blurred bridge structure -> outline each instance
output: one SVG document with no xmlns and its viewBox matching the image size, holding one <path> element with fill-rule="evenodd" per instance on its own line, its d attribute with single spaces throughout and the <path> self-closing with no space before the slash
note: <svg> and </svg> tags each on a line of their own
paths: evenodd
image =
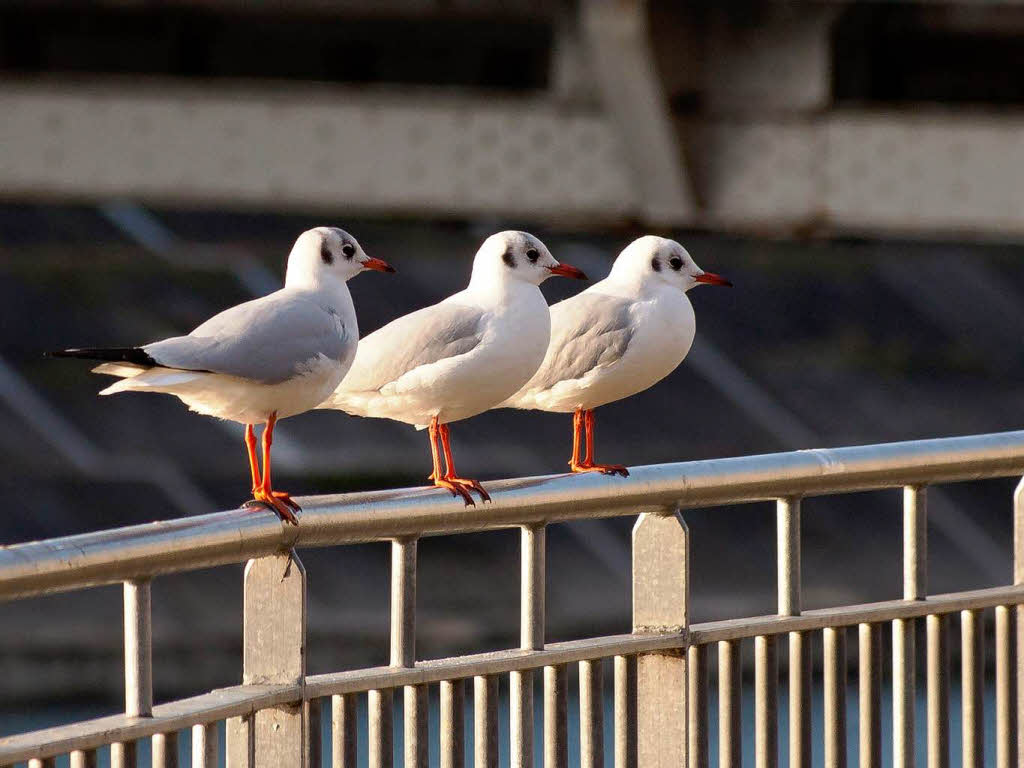
<svg viewBox="0 0 1024 768">
<path fill-rule="evenodd" d="M 463 2 L 404 0 L 240 4 L 231 0 L 113 4 L 63 0 L 41 4 L 10 2 L 0 5 L 0 196 L 18 199 L 86 201 L 128 198 L 145 202 L 310 211 L 319 209 L 461 218 L 485 215 L 560 222 L 630 222 L 762 232 L 810 231 L 909 234 L 1020 234 L 1024 229 L 1024 197 L 1016 192 L 1024 169 L 1020 36 L 1024 28 L 1024 6 L 1018 2 L 975 3 L 745 2 L 721 4 L 631 0 Z"/>
</svg>

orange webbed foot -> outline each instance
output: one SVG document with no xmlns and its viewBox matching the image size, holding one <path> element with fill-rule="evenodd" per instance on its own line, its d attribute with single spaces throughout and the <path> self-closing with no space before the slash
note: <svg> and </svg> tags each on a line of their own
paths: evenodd
<svg viewBox="0 0 1024 768">
<path fill-rule="evenodd" d="M 613 464 L 601 464 L 593 463 L 587 464 L 570 462 L 570 468 L 573 473 L 594 472 L 599 472 L 606 475 L 620 475 L 623 477 L 629 477 L 629 469 L 623 465 Z"/>
<path fill-rule="evenodd" d="M 257 503 L 275 512 L 281 520 L 297 526 L 298 520 L 294 513 L 302 510 L 300 506 L 289 497 L 288 493 L 272 491 L 268 493 L 262 489 L 254 489 L 253 494 L 253 499 L 242 505 L 247 507 Z"/>
<path fill-rule="evenodd" d="M 483 501 L 490 502 L 491 498 L 488 493 L 478 481 L 474 479 L 455 477 L 444 478 L 449 482 L 457 484 L 465 488 L 471 489 L 477 492 Z"/>
<path fill-rule="evenodd" d="M 453 496 L 461 496 L 466 506 L 475 506 L 475 502 L 467 489 L 463 485 L 448 479 L 438 479 L 434 478 L 433 482 L 435 486 L 447 489 L 451 492 Z"/>
</svg>

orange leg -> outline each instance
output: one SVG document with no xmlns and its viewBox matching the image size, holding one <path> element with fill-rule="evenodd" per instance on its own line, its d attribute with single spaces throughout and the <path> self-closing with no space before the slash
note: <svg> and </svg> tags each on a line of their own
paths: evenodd
<svg viewBox="0 0 1024 768">
<path fill-rule="evenodd" d="M 276 411 L 269 416 L 262 437 L 262 449 L 263 469 L 262 478 L 254 489 L 253 496 L 255 500 L 273 509 L 281 519 L 298 526 L 298 520 L 293 512 L 301 510 L 299 505 L 291 499 L 288 493 L 273 490 L 271 478 L 271 447 L 273 440 L 273 432 L 277 418 Z M 254 436 L 253 437 L 253 458 L 255 453 Z"/>
<path fill-rule="evenodd" d="M 584 413 L 583 409 L 577 409 L 573 414 L 573 438 L 571 458 L 569 464 L 573 472 L 577 471 L 576 467 L 580 467 L 580 460 L 579 451 L 583 428 L 584 420 Z"/>
<path fill-rule="evenodd" d="M 444 458 L 447 470 L 444 479 L 449 482 L 454 483 L 466 488 L 470 488 L 478 492 L 484 501 L 491 501 L 490 496 L 477 480 L 459 477 L 455 468 L 454 462 L 450 446 L 450 431 L 447 424 L 440 424 L 439 429 Z"/>
<path fill-rule="evenodd" d="M 599 464 L 594 462 L 594 429 L 595 419 L 593 410 L 578 411 L 574 415 L 574 450 L 573 459 L 570 463 L 571 471 L 576 472 L 599 472 L 610 475 L 621 474 L 624 478 L 629 475 L 628 469 L 623 465 L 611 464 Z M 578 461 L 579 420 L 582 420 L 585 433 L 585 455 L 582 461 Z"/>
<path fill-rule="evenodd" d="M 432 473 L 428 478 L 435 486 L 447 489 L 455 496 L 460 496 L 467 506 L 476 505 L 468 491 L 460 484 L 447 480 L 447 472 L 441 468 L 441 452 L 444 448 L 438 448 L 441 440 L 442 426 L 438 424 L 438 419 L 434 416 L 428 428 L 428 433 L 430 438 L 433 467 Z"/>
<path fill-rule="evenodd" d="M 252 492 L 254 496 L 261 484 L 259 467 L 256 450 L 256 439 L 254 429 L 252 424 L 246 424 L 245 431 L 245 442 L 250 466 L 252 481 Z"/>
</svg>

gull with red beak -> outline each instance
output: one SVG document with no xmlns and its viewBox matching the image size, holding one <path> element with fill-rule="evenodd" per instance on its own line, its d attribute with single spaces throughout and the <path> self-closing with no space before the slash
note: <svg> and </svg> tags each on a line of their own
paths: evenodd
<svg viewBox="0 0 1024 768">
<path fill-rule="evenodd" d="M 319 227 L 303 233 L 295 243 L 288 258 L 284 288 L 265 296 L 231 307 L 203 323 L 187 335 L 174 337 L 137 347 L 67 349 L 53 355 L 103 361 L 94 371 L 122 378 L 99 393 L 105 395 L 126 391 L 157 392 L 175 395 L 196 412 L 245 424 L 246 449 L 250 464 L 253 500 L 294 525 L 299 507 L 286 492 L 273 490 L 271 479 L 271 447 L 276 420 L 311 410 L 336 388 L 352 364 L 359 336 L 353 303 L 346 282 L 364 269 L 395 272 L 386 262 L 367 256 L 353 236 L 336 227 Z M 262 474 L 259 468 L 254 427 L 265 423 L 262 438 Z"/>
<path fill-rule="evenodd" d="M 598 464 L 594 458 L 594 408 L 642 392 L 672 372 L 685 359 L 695 337 L 695 314 L 686 292 L 700 284 L 732 286 L 727 279 L 699 268 L 682 245 L 666 238 L 647 236 L 635 240 L 618 256 L 608 277 L 582 292 L 551 307 L 551 340 L 543 362 L 531 380 L 500 406 L 573 414 L 573 446 L 569 465 L 573 472 L 598 472 L 628 476 L 628 468 L 619 464 Z"/>
<path fill-rule="evenodd" d="M 461 477 L 456 471 L 450 446 L 449 424 L 489 410 L 516 391 L 534 374 L 547 351 L 550 333 L 549 308 L 538 286 L 551 275 L 585 278 L 579 269 L 556 261 L 541 240 L 525 232 L 507 231 L 490 236 L 476 254 L 468 287 L 442 301 L 399 318 L 361 340 L 351 371 L 321 407 L 338 409 L 354 415 L 394 419 L 429 431 L 433 470 L 427 479 L 474 505 L 470 489 L 489 501 L 487 491 L 475 480 Z"/>
</svg>

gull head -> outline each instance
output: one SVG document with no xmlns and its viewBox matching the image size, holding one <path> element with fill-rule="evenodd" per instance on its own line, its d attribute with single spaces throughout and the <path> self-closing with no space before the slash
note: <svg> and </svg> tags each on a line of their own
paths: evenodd
<svg viewBox="0 0 1024 768">
<path fill-rule="evenodd" d="M 684 247 L 674 240 L 648 235 L 635 240 L 620 253 L 612 267 L 610 278 L 646 286 L 666 284 L 685 292 L 700 284 L 705 284 L 731 287 L 732 283 L 720 275 L 704 271 L 697 265 Z"/>
<path fill-rule="evenodd" d="M 554 275 L 585 279 L 585 274 L 575 267 L 555 260 L 543 242 L 529 233 L 517 231 L 503 231 L 488 237 L 481 246 L 474 259 L 471 283 L 483 280 L 489 282 L 521 281 L 537 285 Z"/>
<path fill-rule="evenodd" d="M 298 237 L 289 255 L 285 282 L 286 286 L 301 287 L 315 287 L 332 280 L 346 281 L 366 269 L 384 272 L 395 272 L 394 268 L 385 262 L 367 255 L 354 237 L 340 228 L 324 226 L 308 230 Z"/>
</svg>

